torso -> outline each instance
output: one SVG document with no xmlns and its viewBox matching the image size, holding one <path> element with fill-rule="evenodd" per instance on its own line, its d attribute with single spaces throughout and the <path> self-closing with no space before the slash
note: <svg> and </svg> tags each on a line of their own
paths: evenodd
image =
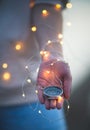
<svg viewBox="0 0 90 130">
<path fill-rule="evenodd" d="M 35 83 L 36 75 L 31 73 L 37 69 L 35 65 L 38 60 L 39 59 L 35 58 L 37 56 L 36 45 L 32 41 L 30 38 L 30 15 L 29 0 L 22 1 L 22 0 L 17 1 L 13 0 L 8 0 L 7 2 L 4 0 L 2 0 L 0 4 L 0 86 L 1 92 L 0 90 L 1 102 L 0 100 L 1 104 L 0 105 L 15 104 L 26 102 L 28 102 L 28 100 L 33 101 L 32 97 L 32 95 L 30 100 L 30 95 L 35 94 L 34 89 L 35 91 Z M 23 92 L 26 93 L 27 99 L 27 101 L 23 100 L 22 97 Z M 31 82 L 30 84 L 30 80 L 27 83 L 27 79 L 30 79 L 31 78 Z M 26 65 L 27 66 L 29 67 L 27 71 Z M 16 47 L 17 44 L 19 44 L 20 45 Z M 31 93 L 32 89 L 34 91 Z M 4 67 L 2 67 L 3 65 L 4 63 Z M 34 84 L 33 86 L 32 84 L 33 82 Z M 20 48 L 21 46 L 21 50 Z"/>
</svg>

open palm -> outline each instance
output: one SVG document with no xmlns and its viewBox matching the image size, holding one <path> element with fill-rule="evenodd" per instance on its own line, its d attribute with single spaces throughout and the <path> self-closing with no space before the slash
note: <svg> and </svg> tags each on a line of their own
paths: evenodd
<svg viewBox="0 0 90 130">
<path fill-rule="evenodd" d="M 47 109 L 51 109 L 52 107 L 52 109 L 56 108 L 59 109 L 63 106 L 64 98 L 68 99 L 70 97 L 70 93 L 72 81 L 71 72 L 70 74 L 70 69 L 67 63 L 61 61 L 57 61 L 57 59 L 50 59 L 52 60 L 42 62 L 40 66 L 40 67 L 37 80 L 38 94 L 39 99 L 42 104 L 45 104 L 46 108 Z M 62 87 L 63 91 L 63 96 L 58 98 L 59 99 L 50 99 L 50 100 L 44 97 L 43 94 L 43 88 L 50 86 L 53 86 L 51 85 L 55 86 Z M 62 86 L 61 84 L 62 82 Z"/>
</svg>

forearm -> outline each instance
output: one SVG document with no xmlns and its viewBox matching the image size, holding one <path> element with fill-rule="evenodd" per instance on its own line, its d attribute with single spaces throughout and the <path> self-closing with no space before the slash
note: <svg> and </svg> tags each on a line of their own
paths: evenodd
<svg viewBox="0 0 90 130">
<path fill-rule="evenodd" d="M 31 16 L 31 30 L 33 33 L 34 37 L 36 40 L 39 46 L 39 51 L 47 49 L 45 50 L 48 50 L 51 54 L 51 55 L 58 57 L 59 57 L 60 54 L 60 57 L 63 57 L 62 48 L 62 43 L 61 45 L 62 39 L 62 28 L 63 24 L 61 23 L 63 23 L 62 16 L 62 8 L 58 6 L 58 8 L 56 8 L 56 5 L 48 4 L 44 3 L 46 4 L 39 4 L 35 5 L 32 9 Z M 32 31 L 33 27 L 36 27 L 36 31 Z M 49 44 L 52 44 L 52 48 L 50 48 L 51 45 Z"/>
</svg>

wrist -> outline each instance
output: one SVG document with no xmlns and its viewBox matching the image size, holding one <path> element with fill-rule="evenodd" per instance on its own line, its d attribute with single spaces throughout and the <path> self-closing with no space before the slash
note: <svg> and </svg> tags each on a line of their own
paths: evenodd
<svg viewBox="0 0 90 130">
<path fill-rule="evenodd" d="M 42 61 L 48 61 L 54 59 L 56 59 L 62 61 L 64 60 L 63 56 L 62 47 L 59 41 L 52 41 L 49 43 L 47 43 L 43 50 L 40 51 L 40 53 Z"/>
</svg>

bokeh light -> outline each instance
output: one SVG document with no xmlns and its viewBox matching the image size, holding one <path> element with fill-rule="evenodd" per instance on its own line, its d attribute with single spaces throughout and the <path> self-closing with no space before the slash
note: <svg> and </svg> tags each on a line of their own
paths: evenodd
<svg viewBox="0 0 90 130">
<path fill-rule="evenodd" d="M 31 29 L 32 32 L 36 32 L 37 31 L 37 27 L 36 26 L 32 26 Z"/>
<path fill-rule="evenodd" d="M 17 41 L 15 45 L 15 50 L 19 51 L 22 50 L 23 46 L 23 42 L 19 41 Z"/>
<path fill-rule="evenodd" d="M 8 72 L 4 72 L 2 78 L 3 76 L 3 80 L 8 81 L 11 79 L 11 74 Z"/>
<path fill-rule="evenodd" d="M 3 63 L 2 66 L 3 70 L 4 69 L 8 68 L 8 64 L 7 63 Z"/>
<path fill-rule="evenodd" d="M 49 12 L 45 9 L 43 10 L 42 11 L 42 15 L 43 17 L 47 17 L 49 14 Z"/>
<path fill-rule="evenodd" d="M 72 8 L 72 4 L 71 3 L 67 3 L 66 6 L 69 10 L 70 9 Z"/>
<path fill-rule="evenodd" d="M 60 4 L 56 4 L 55 6 L 55 10 L 59 11 L 60 10 L 62 6 Z"/>
</svg>

